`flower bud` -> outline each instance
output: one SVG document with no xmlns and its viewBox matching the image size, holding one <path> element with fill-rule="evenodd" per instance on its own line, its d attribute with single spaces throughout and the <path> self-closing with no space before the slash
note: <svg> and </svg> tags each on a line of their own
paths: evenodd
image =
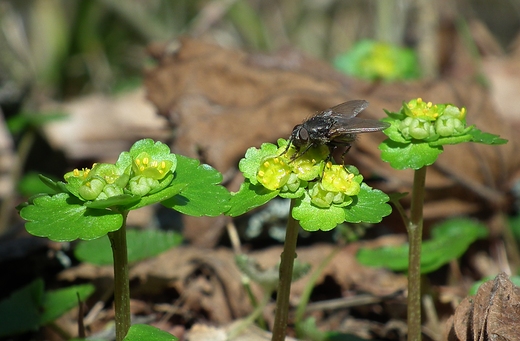
<svg viewBox="0 0 520 341">
<path fill-rule="evenodd" d="M 291 173 L 288 180 L 284 186 L 281 188 L 282 192 L 296 192 L 299 188 L 301 184 L 302 180 L 301 181 L 295 173 Z"/>
<path fill-rule="evenodd" d="M 447 105 L 443 113 L 443 116 L 449 116 L 453 118 L 455 118 L 459 120 L 464 120 L 467 112 L 465 106 L 460 109 L 459 108 L 452 105 Z"/>
<path fill-rule="evenodd" d="M 325 190 L 320 182 L 315 182 L 317 183 L 312 183 L 309 187 L 309 194 L 311 198 L 311 202 L 315 205 L 321 208 L 327 208 L 331 206 L 337 193 L 332 192 Z"/>
<path fill-rule="evenodd" d="M 107 184 L 104 188 L 103 190 L 103 194 L 106 194 L 107 198 L 116 196 L 124 194 L 123 188 L 115 184 Z"/>
<path fill-rule="evenodd" d="M 463 133 L 465 128 L 463 122 L 459 119 L 449 115 L 442 115 L 435 123 L 435 129 L 438 134 L 443 137 L 459 135 Z"/>
<path fill-rule="evenodd" d="M 421 140 L 426 139 L 432 136 L 436 135 L 434 127 L 430 122 L 420 118 L 407 117 L 407 118 L 403 120 L 400 124 L 399 129 L 404 137 L 407 139 L 412 139 L 412 138 Z"/>
<path fill-rule="evenodd" d="M 91 179 L 86 181 L 79 187 L 78 192 L 81 197 L 86 200 L 93 200 L 97 199 L 99 195 L 103 190 L 104 186 L 105 188 L 106 182 L 101 178 L 96 178 L 98 177 Z"/>
<path fill-rule="evenodd" d="M 130 179 L 129 184 L 130 192 L 135 195 L 143 196 L 149 193 L 153 189 L 159 186 L 159 181 L 150 177 L 147 177 L 139 175 Z"/>
</svg>

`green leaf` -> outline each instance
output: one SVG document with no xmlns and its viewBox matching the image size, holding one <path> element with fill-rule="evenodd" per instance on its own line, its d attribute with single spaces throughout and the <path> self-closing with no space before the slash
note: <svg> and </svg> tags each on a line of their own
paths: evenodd
<svg viewBox="0 0 520 341">
<path fill-rule="evenodd" d="M 306 191 L 304 197 L 296 200 L 295 208 L 293 208 L 293 217 L 300 222 L 301 227 L 305 230 L 310 231 L 322 230 L 327 231 L 346 221 L 347 222 L 357 223 L 362 222 L 373 223 L 380 222 L 383 217 L 391 213 L 391 206 L 387 203 L 389 199 L 387 195 L 380 191 L 373 189 L 364 183 L 362 183 L 359 194 L 352 197 L 353 201 L 349 206 L 341 207 L 335 205 L 325 208 L 318 207 L 312 204 L 309 194 Z"/>
<path fill-rule="evenodd" d="M 182 243 L 182 235 L 174 232 L 169 232 L 150 230 L 143 231 L 135 230 L 127 230 L 127 240 L 128 262 L 132 263 L 156 256 L 169 249 Z M 112 250 L 108 236 L 104 236 L 98 239 L 87 241 L 80 241 L 74 251 L 74 255 L 78 260 L 98 265 L 108 265 L 113 264 L 113 259 Z"/>
<path fill-rule="evenodd" d="M 471 141 L 474 142 L 486 144 L 491 145 L 499 145 L 504 144 L 508 142 L 508 140 L 501 138 L 497 135 L 492 134 L 483 132 L 477 128 L 473 128 L 469 133 L 472 137 Z"/>
<path fill-rule="evenodd" d="M 247 178 L 241 185 L 239 191 L 231 194 L 231 198 L 229 202 L 230 208 L 225 214 L 232 217 L 237 217 L 255 208 L 263 205 L 278 195 L 279 190 L 272 191 L 259 184 L 253 185 Z"/>
<path fill-rule="evenodd" d="M 103 209 L 116 206 L 121 206 L 130 205 L 140 200 L 141 198 L 140 196 L 125 194 L 122 195 L 114 196 L 107 199 L 101 200 L 100 199 L 92 201 L 86 202 L 84 204 L 86 207 L 94 209 Z"/>
<path fill-rule="evenodd" d="M 427 142 L 403 144 L 395 142 L 389 139 L 387 139 L 379 145 L 379 148 L 382 152 L 381 157 L 383 161 L 388 162 L 393 168 L 401 170 L 410 168 L 416 170 L 434 163 L 443 150 L 442 146 L 431 147 Z"/>
<path fill-rule="evenodd" d="M 54 186 L 54 187 L 50 188 L 50 187 L 43 183 L 38 173 L 34 172 L 29 172 L 23 176 L 20 180 L 18 184 L 18 189 L 22 195 L 28 197 L 40 193 L 51 194 L 55 194 L 60 192 L 59 187 L 51 180 Z"/>
<path fill-rule="evenodd" d="M 205 164 L 200 165 L 199 161 L 185 156 L 177 155 L 177 161 L 178 163 L 175 175 L 174 184 L 185 184 L 180 194 L 174 196 L 167 200 L 160 202 L 166 207 L 171 208 L 188 215 L 195 216 L 217 216 L 227 211 L 230 207 L 229 200 L 231 196 L 228 190 L 220 184 L 222 180 L 222 174 L 210 166 Z"/>
<path fill-rule="evenodd" d="M 149 340 L 158 341 L 176 341 L 179 339 L 167 332 L 152 326 L 141 324 L 133 324 L 130 328 L 126 336 L 123 340 L 126 341 L 151 341 Z"/>
<path fill-rule="evenodd" d="M 7 123 L 9 129 L 13 134 L 17 134 L 28 127 L 33 127 L 38 128 L 48 123 L 65 119 L 69 116 L 65 113 L 57 112 L 29 112 L 25 111 L 18 114 L 9 119 Z"/>
<path fill-rule="evenodd" d="M 305 337 L 305 339 L 310 340 L 326 341 L 327 339 L 328 333 L 320 330 L 316 324 L 316 317 L 309 317 L 304 320 L 296 324 L 297 336 L 301 337 Z"/>
<path fill-rule="evenodd" d="M 54 192 L 50 194 L 57 193 L 65 192 L 63 190 L 64 183 L 63 185 L 63 182 L 61 186 L 58 184 L 60 183 L 59 181 L 55 181 L 41 174 L 38 175 L 38 176 L 41 182 Z"/>
<path fill-rule="evenodd" d="M 460 144 L 458 143 L 468 142 L 472 141 L 472 138 L 470 134 L 463 134 L 465 135 L 446 137 L 442 137 L 435 141 L 431 142 L 429 142 L 430 146 L 434 147 L 436 146 L 449 145 Z"/>
<path fill-rule="evenodd" d="M 508 221 L 509 225 L 509 227 L 517 240 L 520 240 L 520 215 L 514 215 L 516 216 L 509 217 Z"/>
<path fill-rule="evenodd" d="M 424 255 L 421 253 L 423 260 L 421 260 L 421 273 L 427 273 L 434 271 L 450 261 L 461 257 L 466 251 L 472 243 L 478 239 L 483 239 L 488 236 L 489 232 L 486 226 L 473 220 L 465 218 L 456 218 L 445 221 L 432 230 L 431 235 L 432 239 L 427 241 Z"/>
<path fill-rule="evenodd" d="M 66 193 L 60 193 L 53 196 L 42 196 L 34 199 L 33 204 L 22 208 L 20 212 L 20 216 L 27 221 L 26 228 L 30 234 L 41 237 L 46 237 L 54 241 L 71 241 L 79 238 L 80 239 L 88 240 L 98 238 L 108 233 L 119 229 L 122 225 L 123 219 L 121 214 L 107 210 L 91 209 L 84 206 L 82 201 Z"/>
<path fill-rule="evenodd" d="M 42 279 L 37 279 L 28 285 L 16 291 L 7 298 L 0 302 L 0 333 L 0 337 L 21 333 L 33 330 L 37 330 L 40 325 L 40 308 L 43 302 L 44 288 L 44 284 Z"/>
<path fill-rule="evenodd" d="M 432 239 L 423 242 L 421 253 L 421 273 L 428 273 L 433 271 L 452 260 L 460 257 L 475 240 L 483 238 L 487 236 L 488 232 L 487 228 L 483 225 L 472 220 L 464 218 L 456 218 L 444 222 L 434 227 L 432 231 Z M 362 264 L 370 266 L 385 267 L 397 271 L 405 271 L 408 267 L 408 244 L 399 246 L 385 247 L 374 249 L 360 249 L 357 255 L 358 261 Z"/>
<path fill-rule="evenodd" d="M 33 330 L 37 330 L 39 326 L 47 324 L 53 321 L 77 305 L 77 293 L 79 293 L 81 300 L 84 300 L 94 292 L 95 288 L 92 284 L 87 284 L 74 286 L 49 292 L 44 292 L 44 283 L 42 279 L 37 279 L 28 285 L 16 291 L 8 298 L 0 302 L 0 333 L 0 337 L 21 333 Z"/>
<path fill-rule="evenodd" d="M 78 294 L 81 301 L 85 301 L 95 290 L 94 284 L 84 284 L 82 285 L 77 285 L 53 291 L 46 292 L 43 301 L 43 312 L 40 318 L 40 324 L 43 325 L 50 323 L 71 309 L 78 305 Z"/>
<path fill-rule="evenodd" d="M 333 205 L 327 208 L 321 208 L 316 206 L 311 203 L 311 199 L 307 191 L 302 198 L 296 199 L 295 205 L 292 212 L 294 219 L 298 220 L 302 228 L 307 231 L 315 231 L 319 230 L 328 231 L 334 228 L 341 223 L 345 221 L 345 212 L 344 208 L 338 207 Z"/>
<path fill-rule="evenodd" d="M 383 217 L 388 216 L 392 211 L 392 207 L 388 204 L 389 198 L 386 194 L 379 190 L 373 189 L 365 183 L 362 183 L 360 193 L 355 197 L 353 197 L 354 201 L 351 205 L 344 207 L 345 213 L 345 221 L 353 223 L 365 222 L 368 223 L 377 223 L 381 221 Z"/>
</svg>

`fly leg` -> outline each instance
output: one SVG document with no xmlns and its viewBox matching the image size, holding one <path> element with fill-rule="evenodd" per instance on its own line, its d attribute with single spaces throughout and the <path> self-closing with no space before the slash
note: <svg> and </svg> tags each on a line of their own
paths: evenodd
<svg viewBox="0 0 520 341">
<path fill-rule="evenodd" d="M 345 158 L 345 156 L 351 148 L 352 146 L 349 144 L 348 144 L 346 149 L 345 150 L 341 155 L 341 156 L 343 167 L 345 167 L 344 156 Z"/>
</svg>

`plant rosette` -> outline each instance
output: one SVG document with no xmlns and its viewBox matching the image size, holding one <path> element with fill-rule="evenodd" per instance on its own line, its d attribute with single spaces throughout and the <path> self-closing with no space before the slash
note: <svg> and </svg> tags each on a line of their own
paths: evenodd
<svg viewBox="0 0 520 341">
<path fill-rule="evenodd" d="M 388 117 L 382 120 L 389 123 L 390 127 L 382 131 L 389 137 L 378 146 L 382 153 L 382 159 L 390 164 L 394 169 L 405 169 L 410 168 L 416 170 L 434 163 L 442 151 L 444 145 L 456 144 L 464 142 L 474 142 L 492 145 L 504 144 L 508 141 L 496 135 L 482 132 L 473 125 L 467 127 L 466 120 L 466 107 L 459 108 L 451 104 L 435 104 L 423 101 L 420 97 L 407 102 L 403 102 L 402 108 L 397 113 L 385 111 Z"/>
<path fill-rule="evenodd" d="M 97 238 L 119 229 L 122 225 L 124 217 L 128 211 L 160 202 L 165 206 L 190 215 L 218 215 L 229 209 L 228 202 L 231 194 L 220 184 L 223 175 L 207 165 L 199 165 L 199 161 L 171 153 L 166 144 L 148 139 L 143 139 L 135 143 L 128 152 L 122 152 L 115 164 L 103 163 L 94 164 L 91 169 L 74 170 L 63 175 L 65 182 L 57 181 L 41 176 L 41 181 L 53 190 L 54 194 L 38 194 L 19 206 L 21 217 L 28 221 L 26 228 L 29 233 L 56 241 L 69 241 L 79 239 L 89 240 Z M 200 202 L 208 202 L 205 206 Z"/>
<path fill-rule="evenodd" d="M 296 200 L 292 212 L 293 217 L 300 222 L 301 227 L 307 231 L 330 230 L 344 222 L 369 222 L 373 223 L 380 222 L 383 217 L 390 214 L 391 209 L 387 202 L 389 198 L 383 192 L 371 188 L 363 182 L 363 178 L 355 167 L 332 164 L 330 160 L 330 149 L 325 145 L 311 148 L 302 155 L 294 159 L 298 150 L 292 145 L 287 148 L 288 141 L 284 139 L 278 139 L 278 145 L 263 143 L 260 149 L 252 147 L 246 152 L 245 157 L 239 162 L 239 167 L 246 179 L 238 192 L 232 194 L 231 207 L 227 214 L 231 216 L 237 216 L 264 204 L 276 196 Z"/>
</svg>

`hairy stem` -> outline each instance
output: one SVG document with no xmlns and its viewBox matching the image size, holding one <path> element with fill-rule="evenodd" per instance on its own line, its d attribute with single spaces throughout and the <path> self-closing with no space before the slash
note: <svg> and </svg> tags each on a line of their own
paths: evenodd
<svg viewBox="0 0 520 341">
<path fill-rule="evenodd" d="M 273 328 L 272 341 L 285 341 L 289 308 L 289 301 L 294 261 L 296 254 L 296 248 L 299 226 L 295 219 L 292 216 L 292 212 L 294 205 L 294 199 L 292 199 L 289 214 L 283 251 L 281 257 L 281 261 L 279 271 L 279 279 L 276 304 L 276 308 L 274 324 Z"/>
<path fill-rule="evenodd" d="M 122 341 L 128 332 L 131 324 L 130 309 L 130 293 L 129 286 L 128 263 L 126 232 L 126 220 L 128 212 L 123 212 L 123 223 L 121 228 L 116 231 L 108 233 L 112 248 L 114 264 L 114 296 L 115 314 L 116 336 L 116 341 Z"/>
<path fill-rule="evenodd" d="M 420 266 L 423 220 L 423 208 L 425 188 L 426 166 L 415 171 L 414 176 L 411 207 L 411 214 L 410 221 L 407 227 L 409 238 L 409 257 L 408 290 L 408 304 L 407 311 L 408 315 L 407 319 L 408 323 L 408 341 L 417 341 L 421 340 L 421 277 Z"/>
</svg>

